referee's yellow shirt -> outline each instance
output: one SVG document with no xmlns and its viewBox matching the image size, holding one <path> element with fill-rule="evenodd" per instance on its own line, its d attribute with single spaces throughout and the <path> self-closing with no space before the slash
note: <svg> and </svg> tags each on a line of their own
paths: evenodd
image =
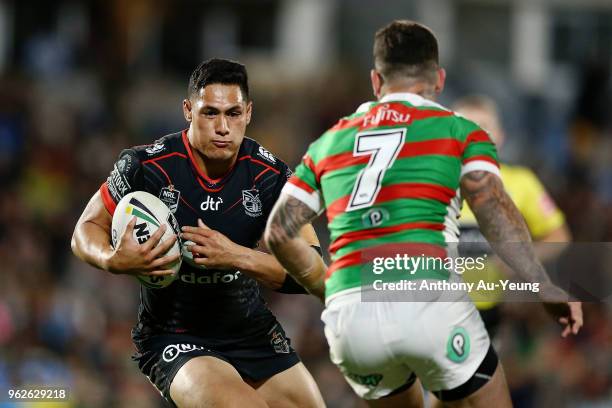
<svg viewBox="0 0 612 408">
<path fill-rule="evenodd" d="M 518 166 L 513 166 L 502 164 L 500 170 L 505 189 L 515 203 L 525 220 L 533 240 L 536 241 L 562 226 L 565 221 L 564 216 L 550 197 L 536 175 L 529 168 Z M 488 264 L 484 271 L 468 270 L 463 274 L 464 281 L 477 283 L 481 280 L 496 282 L 500 279 L 504 279 L 503 273 L 491 264 Z M 487 291 L 486 293 L 479 291 L 473 291 L 470 295 L 478 308 L 482 310 L 491 308 L 499 301 L 502 295 L 501 291 L 495 292 Z M 459 221 L 461 229 L 477 227 L 477 222 L 474 215 L 465 201 L 464 203 Z"/>
</svg>

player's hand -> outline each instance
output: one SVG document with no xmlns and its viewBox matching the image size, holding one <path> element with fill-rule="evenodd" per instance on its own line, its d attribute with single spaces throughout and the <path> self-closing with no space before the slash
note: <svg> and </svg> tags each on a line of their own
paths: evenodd
<svg viewBox="0 0 612 408">
<path fill-rule="evenodd" d="M 243 247 L 235 243 L 219 231 L 213 230 L 204 224 L 202 220 L 198 219 L 198 226 L 183 226 L 181 236 L 184 240 L 188 240 L 195 243 L 186 248 L 193 253 L 195 263 L 213 269 L 235 269 L 236 261 L 241 255 L 244 249 Z"/>
<path fill-rule="evenodd" d="M 164 224 L 143 244 L 139 244 L 133 237 L 133 232 L 136 221 L 135 216 L 128 224 L 116 247 L 107 262 L 107 270 L 116 274 L 144 275 L 153 276 L 161 276 L 172 275 L 174 272 L 166 267 L 178 260 L 180 254 L 168 255 L 164 255 L 174 244 L 176 240 L 176 235 L 171 239 L 160 243 L 161 239 L 165 232 L 166 228 Z"/>
<path fill-rule="evenodd" d="M 579 331 L 583 324 L 583 315 L 581 302 L 575 301 L 569 301 L 569 296 L 566 292 L 552 284 L 543 285 L 539 298 L 544 302 L 543 305 L 547 312 L 560 323 L 564 327 L 561 336 L 565 338 L 570 334 L 576 335 Z"/>
</svg>

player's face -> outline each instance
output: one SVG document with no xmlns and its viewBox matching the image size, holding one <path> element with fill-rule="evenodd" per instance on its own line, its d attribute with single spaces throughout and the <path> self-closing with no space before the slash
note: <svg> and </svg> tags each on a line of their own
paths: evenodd
<svg viewBox="0 0 612 408">
<path fill-rule="evenodd" d="M 184 101 L 184 109 L 187 120 L 191 122 L 189 139 L 192 146 L 207 159 L 214 160 L 231 160 L 236 156 L 251 118 L 251 102 L 246 101 L 239 85 L 211 84 L 201 89 L 197 97 Z"/>
</svg>

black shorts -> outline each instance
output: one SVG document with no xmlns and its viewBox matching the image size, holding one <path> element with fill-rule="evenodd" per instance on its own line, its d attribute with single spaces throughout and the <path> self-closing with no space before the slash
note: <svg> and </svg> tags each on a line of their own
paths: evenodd
<svg viewBox="0 0 612 408">
<path fill-rule="evenodd" d="M 181 367 L 192 358 L 200 356 L 210 356 L 218 358 L 231 364 L 245 380 L 259 381 L 268 378 L 293 366 L 300 361 L 282 327 L 279 323 L 275 323 L 270 330 L 262 335 L 240 340 L 237 344 L 212 347 L 205 339 L 197 336 L 185 334 L 159 334 L 135 338 L 134 343 L 137 349 L 132 359 L 137 362 L 139 368 L 156 387 L 162 395 L 171 405 L 175 406 L 170 396 L 170 386 L 175 376 Z"/>
</svg>

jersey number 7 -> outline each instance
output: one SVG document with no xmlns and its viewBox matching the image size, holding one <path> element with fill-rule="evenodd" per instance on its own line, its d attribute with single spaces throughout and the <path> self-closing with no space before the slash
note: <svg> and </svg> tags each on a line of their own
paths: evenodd
<svg viewBox="0 0 612 408">
<path fill-rule="evenodd" d="M 346 211 L 351 211 L 370 207 L 375 201 L 380 191 L 383 178 L 387 169 L 392 166 L 400 152 L 405 140 L 406 129 L 389 129 L 361 132 L 356 135 L 353 154 L 354 157 L 370 155 L 370 159 L 366 167 L 358 174 Z"/>
</svg>

